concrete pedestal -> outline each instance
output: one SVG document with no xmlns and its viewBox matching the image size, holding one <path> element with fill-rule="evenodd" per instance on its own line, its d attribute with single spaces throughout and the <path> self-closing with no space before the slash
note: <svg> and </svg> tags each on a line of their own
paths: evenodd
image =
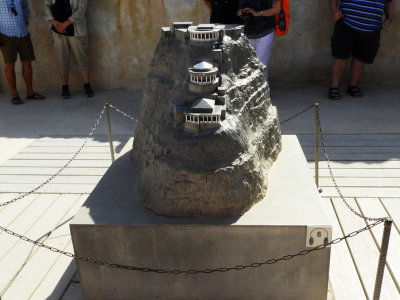
<svg viewBox="0 0 400 300">
<path fill-rule="evenodd" d="M 117 160 L 110 168 L 71 223 L 71 231 L 75 254 L 114 263 L 140 267 L 168 269 L 210 269 L 250 264 L 288 255 L 331 240 L 331 228 L 301 148 L 295 136 L 283 136 L 283 149 L 270 171 L 267 196 L 242 216 L 222 219 L 202 218 L 169 218 L 155 215 L 134 201 L 136 193 L 134 167 L 127 154 Z M 328 282 L 330 247 L 303 256 L 256 268 L 220 273 L 182 275 L 147 273 L 111 268 L 85 262 L 77 261 L 83 295 L 87 299 L 326 299 Z"/>
</svg>

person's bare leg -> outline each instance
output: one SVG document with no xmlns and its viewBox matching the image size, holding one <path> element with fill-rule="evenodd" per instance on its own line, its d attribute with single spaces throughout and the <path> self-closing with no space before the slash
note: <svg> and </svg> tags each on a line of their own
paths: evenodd
<svg viewBox="0 0 400 300">
<path fill-rule="evenodd" d="M 68 85 L 69 77 L 69 71 L 61 71 L 60 73 L 60 77 L 62 85 Z"/>
<path fill-rule="evenodd" d="M 334 58 L 333 60 L 331 72 L 332 72 L 331 83 L 330 87 L 338 87 L 340 82 L 340 79 L 347 61 L 346 59 L 338 59 Z"/>
<path fill-rule="evenodd" d="M 81 73 L 83 78 L 84 84 L 86 84 L 90 83 L 90 78 L 89 71 L 85 70 L 82 70 Z"/>
<path fill-rule="evenodd" d="M 83 76 L 84 85 L 85 95 L 88 97 L 93 97 L 94 93 L 90 84 L 90 80 L 89 71 L 85 70 L 81 70 L 82 78 Z"/>
<path fill-rule="evenodd" d="M 12 94 L 12 97 L 19 97 L 16 85 L 16 78 L 15 67 L 15 63 L 6 63 L 5 66 L 5 72 L 7 81 Z"/>
<path fill-rule="evenodd" d="M 21 61 L 22 67 L 22 75 L 24 79 L 26 87 L 27 94 L 28 96 L 33 94 L 33 73 L 32 66 L 30 61 Z"/>
<path fill-rule="evenodd" d="M 365 63 L 355 58 L 352 59 L 351 67 L 351 71 L 350 86 L 357 86 L 358 82 L 359 79 L 363 70 Z"/>
</svg>

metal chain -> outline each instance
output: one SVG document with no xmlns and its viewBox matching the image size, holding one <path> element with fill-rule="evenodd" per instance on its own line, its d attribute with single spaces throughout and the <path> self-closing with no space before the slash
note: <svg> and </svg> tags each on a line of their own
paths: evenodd
<svg viewBox="0 0 400 300">
<path fill-rule="evenodd" d="M 137 118 L 133 117 L 130 115 L 124 112 L 113 105 L 109 103 L 104 104 L 107 105 L 112 108 L 117 112 L 130 119 L 136 122 L 140 121 Z"/>
<path fill-rule="evenodd" d="M 0 203 L 0 208 L 8 205 L 24 198 L 27 196 L 32 194 L 41 188 L 49 183 L 57 176 L 66 168 L 69 166 L 69 165 L 77 156 L 82 150 L 85 146 L 90 138 L 94 133 L 98 126 L 105 112 L 105 106 L 104 106 L 100 114 L 93 127 L 90 131 L 84 142 L 78 150 L 68 162 L 53 175 L 41 184 L 30 191 L 10 200 L 6 202 Z"/>
<path fill-rule="evenodd" d="M 150 126 L 143 121 L 137 118 L 133 117 L 127 113 L 124 112 L 113 105 L 109 103 L 107 103 L 105 104 L 112 108 L 117 112 L 121 114 L 131 120 L 137 122 L 135 123 L 139 123 L 139 122 L 147 128 L 152 135 L 153 133 L 153 132 Z"/>
<path fill-rule="evenodd" d="M 250 268 L 256 268 L 261 266 L 274 264 L 280 261 L 294 259 L 295 257 L 307 255 L 312 252 L 320 250 L 332 245 L 339 243 L 342 241 L 355 236 L 378 225 L 385 220 L 378 220 L 378 221 L 363 228 L 356 231 L 352 232 L 345 236 L 335 239 L 328 243 L 319 245 L 313 248 L 300 251 L 298 253 L 290 255 L 286 255 L 279 258 L 270 259 L 262 262 L 257 262 L 245 265 L 239 265 L 232 267 L 227 267 L 200 269 L 157 269 L 125 265 L 115 263 L 111 263 L 100 260 L 78 255 L 55 248 L 56 247 L 49 246 L 41 242 L 33 240 L 27 237 L 23 236 L 8 229 L 0 226 L 0 230 L 1 230 L 24 241 L 31 243 L 35 245 L 49 250 L 81 261 L 109 267 L 123 269 L 132 271 L 149 272 L 163 274 L 192 274 L 221 272 L 221 273 L 234 270 L 238 271 Z"/>
<path fill-rule="evenodd" d="M 324 154 L 327 160 L 329 171 L 337 191 L 345 204 L 353 213 L 362 218 L 376 222 L 340 238 L 338 238 L 326 244 L 319 245 L 311 249 L 303 250 L 295 254 L 282 256 L 282 257 L 261 262 L 252 263 L 247 265 L 239 265 L 232 267 L 225 267 L 213 269 L 192 269 L 184 270 L 176 269 L 172 270 L 166 269 L 157 269 L 116 264 L 78 255 L 55 248 L 38 241 L 33 240 L 25 236 L 21 235 L 1 226 L 0 229 L 5 232 L 22 240 L 57 253 L 82 261 L 110 267 L 128 270 L 146 272 L 151 272 L 163 274 L 195 274 L 202 273 L 225 272 L 233 270 L 243 270 L 249 268 L 255 268 L 276 263 L 285 260 L 290 260 L 298 256 L 303 256 L 315 251 L 323 249 L 331 245 L 336 244 L 348 238 L 355 236 L 364 231 L 368 230 L 377 225 L 388 220 L 388 218 L 374 218 L 366 217 L 354 210 L 347 202 L 343 196 L 334 178 L 326 148 L 318 108 L 316 107 L 321 138 Z M 139 120 L 108 103 L 105 103 L 99 116 L 84 142 L 78 150 L 68 162 L 52 176 L 40 185 L 29 192 L 21 195 L 9 201 L 0 204 L 0 208 L 17 201 L 35 192 L 50 182 L 66 168 L 74 160 L 84 147 L 97 128 L 105 112 L 107 105 L 126 117 L 134 121 Z M 293 119 L 315 106 L 313 105 L 279 123 L 283 124 Z"/>
<path fill-rule="evenodd" d="M 280 121 L 280 125 L 281 125 L 292 120 L 297 117 L 306 112 L 314 107 L 314 104 L 306 108 L 300 112 L 296 114 L 281 122 Z"/>
<path fill-rule="evenodd" d="M 351 212 L 357 216 L 363 219 L 371 221 L 386 221 L 390 219 L 387 217 L 371 217 L 365 216 L 361 213 L 358 212 L 347 202 L 338 186 L 338 185 L 334 176 L 327 151 L 324 135 L 322 131 L 322 127 L 320 117 L 318 105 L 316 105 L 317 114 L 320 137 L 323 149 L 323 152 L 327 162 L 329 172 L 335 188 L 341 199 Z"/>
</svg>

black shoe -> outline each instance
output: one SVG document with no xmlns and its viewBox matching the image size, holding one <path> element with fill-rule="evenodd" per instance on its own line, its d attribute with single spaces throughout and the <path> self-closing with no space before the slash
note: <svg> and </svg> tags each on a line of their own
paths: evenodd
<svg viewBox="0 0 400 300">
<path fill-rule="evenodd" d="M 85 95 L 88 97 L 92 97 L 94 96 L 94 92 L 91 87 L 90 83 L 86 83 L 88 84 L 84 84 Z"/>
<path fill-rule="evenodd" d="M 63 85 L 62 88 L 62 93 L 61 95 L 62 99 L 66 99 L 70 98 L 70 93 L 69 86 L 67 85 Z"/>
</svg>

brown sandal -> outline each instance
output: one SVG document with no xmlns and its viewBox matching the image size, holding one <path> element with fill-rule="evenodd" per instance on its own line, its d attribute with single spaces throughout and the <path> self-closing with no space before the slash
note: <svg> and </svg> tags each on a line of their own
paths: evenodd
<svg viewBox="0 0 400 300">
<path fill-rule="evenodd" d="M 11 99 L 11 103 L 15 105 L 19 105 L 24 103 L 23 102 L 20 98 L 21 97 L 14 97 Z"/>
<path fill-rule="evenodd" d="M 45 96 L 42 95 L 37 93 L 34 93 L 26 97 L 26 99 L 35 100 L 41 100 L 45 99 Z"/>
</svg>

